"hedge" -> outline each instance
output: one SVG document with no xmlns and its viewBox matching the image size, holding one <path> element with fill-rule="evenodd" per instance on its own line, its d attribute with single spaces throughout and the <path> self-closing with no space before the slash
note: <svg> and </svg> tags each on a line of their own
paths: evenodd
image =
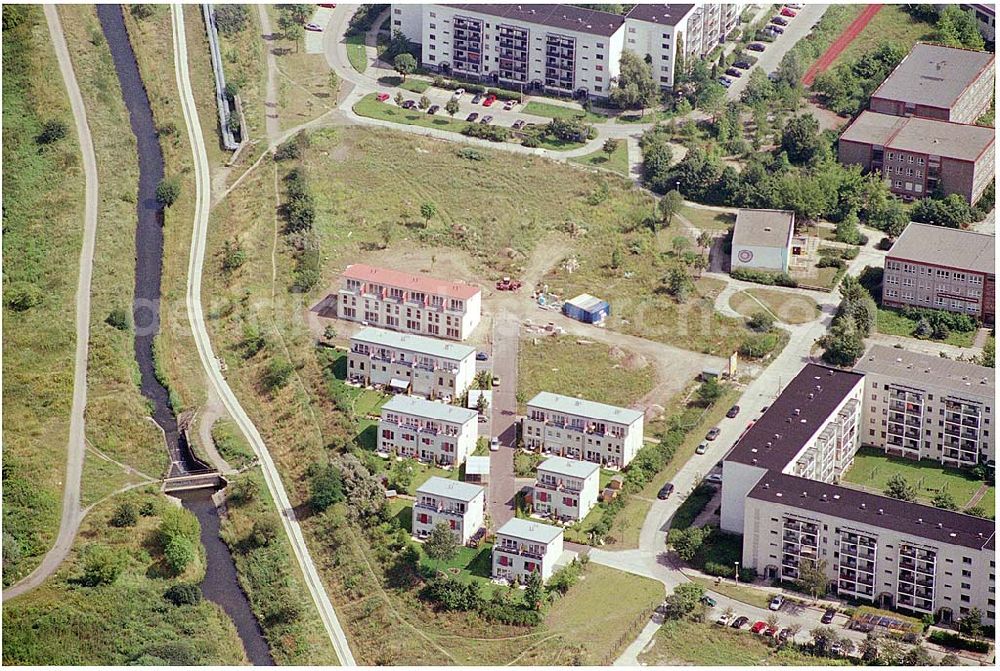
<svg viewBox="0 0 1000 671">
<path fill-rule="evenodd" d="M 987 653 L 990 649 L 990 644 L 985 641 L 971 640 L 954 633 L 936 630 L 929 635 L 929 641 L 946 647 L 980 653 Z"/>
<path fill-rule="evenodd" d="M 757 270 L 742 268 L 737 268 L 730 271 L 731 277 L 738 280 L 746 281 L 766 285 L 774 285 L 786 287 L 798 287 L 798 282 L 786 273 Z"/>
</svg>

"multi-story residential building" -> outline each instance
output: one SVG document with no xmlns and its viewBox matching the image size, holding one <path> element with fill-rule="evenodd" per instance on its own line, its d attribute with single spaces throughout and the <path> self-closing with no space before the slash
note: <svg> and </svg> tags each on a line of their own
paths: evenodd
<svg viewBox="0 0 1000 671">
<path fill-rule="evenodd" d="M 484 526 L 485 496 L 485 489 L 481 486 L 440 477 L 434 475 L 417 489 L 412 512 L 412 532 L 416 538 L 426 538 L 437 525 L 442 522 L 446 523 L 461 544 L 467 543 L 472 536 Z"/>
<path fill-rule="evenodd" d="M 538 522 L 521 519 L 515 517 L 507 522 L 497 531 L 492 553 L 492 578 L 522 583 L 531 573 L 539 572 L 543 581 L 547 581 L 554 571 L 555 566 L 563 552 L 563 528 Z"/>
<path fill-rule="evenodd" d="M 599 466 L 595 463 L 559 457 L 550 457 L 537 466 L 536 479 L 533 489 L 532 506 L 535 514 L 561 521 L 578 521 L 583 519 L 597 503 L 599 491 Z"/>
<path fill-rule="evenodd" d="M 964 124 L 972 124 L 990 109 L 993 98 L 995 79 L 994 54 L 957 48 L 922 43 L 918 43 L 871 96 L 870 109 L 874 112 L 899 116 L 916 116 Z"/>
<path fill-rule="evenodd" d="M 995 42 L 995 5 L 991 4 L 960 4 L 959 7 L 964 11 L 973 11 L 975 15 L 980 32 L 983 38 L 987 43 L 991 43 Z"/>
<path fill-rule="evenodd" d="M 861 439 L 862 444 L 876 447 L 890 454 L 916 459 L 932 459 L 948 466 L 972 467 L 982 463 L 995 467 L 995 455 L 992 431 L 992 409 L 995 397 L 995 370 L 983 366 L 874 344 L 853 368 L 865 376 Z"/>
<path fill-rule="evenodd" d="M 785 272 L 789 270 L 790 257 L 793 253 L 802 254 L 801 245 L 793 250 L 794 220 L 794 212 L 782 210 L 756 209 L 740 209 L 737 214 L 732 241 L 731 268 Z"/>
<path fill-rule="evenodd" d="M 894 307 L 911 306 L 943 310 L 965 314 L 989 323 L 995 320 L 995 238 L 991 235 L 918 223 L 910 223 L 896 241 L 885 257 L 882 296 L 883 305 Z"/>
<path fill-rule="evenodd" d="M 590 461 L 610 468 L 622 468 L 628 465 L 643 443 L 643 412 L 548 392 L 540 392 L 528 402 L 522 432 L 525 448 L 574 459 Z"/>
<path fill-rule="evenodd" d="M 809 364 L 795 377 L 751 428 L 738 440 L 723 463 L 722 529 L 743 535 L 742 565 L 757 570 L 767 578 L 796 581 L 805 563 L 824 567 L 832 588 L 844 597 L 923 614 L 933 614 L 947 621 L 961 617 L 978 607 L 989 625 L 995 621 L 995 545 L 993 521 L 868 493 L 836 484 L 856 452 L 864 396 L 871 388 L 865 375 Z"/>
<path fill-rule="evenodd" d="M 404 334 L 367 327 L 351 337 L 347 375 L 349 381 L 371 386 L 381 386 L 394 391 L 449 401 L 461 395 L 471 386 L 475 375 L 475 349 L 465 345 L 414 335 Z"/>
<path fill-rule="evenodd" d="M 451 282 L 414 274 L 360 264 L 352 264 L 341 274 L 341 286 L 337 299 L 337 316 L 342 319 L 362 322 L 368 325 L 399 331 L 457 340 L 463 340 L 470 335 L 481 319 L 481 291 L 479 287 L 460 282 Z"/>
<path fill-rule="evenodd" d="M 985 189 L 993 183 L 995 171 L 995 130 L 991 128 L 915 117 L 902 117 L 863 111 L 840 137 L 838 144 L 838 159 L 844 165 L 860 165 L 864 171 L 881 173 L 891 192 L 908 200 L 923 198 L 939 191 L 946 195 L 957 193 L 971 203 L 977 202 Z"/>
<path fill-rule="evenodd" d="M 477 411 L 411 396 L 397 395 L 382 406 L 378 432 L 378 448 L 380 452 L 413 458 L 438 465 L 460 466 L 475 449 L 478 435 Z"/>
</svg>

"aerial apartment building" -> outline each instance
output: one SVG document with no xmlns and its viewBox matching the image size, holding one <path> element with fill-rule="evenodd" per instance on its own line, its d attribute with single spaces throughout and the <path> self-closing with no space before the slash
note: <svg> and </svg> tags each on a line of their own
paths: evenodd
<svg viewBox="0 0 1000 671">
<path fill-rule="evenodd" d="M 398 393 L 406 393 L 448 401 L 458 397 L 472 385 L 475 374 L 475 349 L 468 346 L 415 335 L 403 334 L 370 327 L 366 327 L 350 338 L 347 375 L 348 381 L 368 386 L 379 386 Z"/>
<path fill-rule="evenodd" d="M 840 137 L 838 144 L 838 160 L 845 165 L 860 165 L 864 171 L 881 173 L 891 192 L 909 201 L 929 196 L 939 190 L 946 195 L 957 193 L 973 204 L 977 202 L 985 189 L 993 183 L 995 170 L 995 129 L 923 118 L 894 116 L 866 110 L 859 115 Z"/>
<path fill-rule="evenodd" d="M 995 467 L 994 441 L 991 435 L 992 412 L 995 396 L 995 370 L 971 363 L 942 358 L 874 344 L 853 368 L 865 376 L 861 439 L 862 444 L 876 447 L 890 454 L 916 459 L 931 459 L 952 467 L 973 467 L 981 463 Z"/>
<path fill-rule="evenodd" d="M 870 389 L 866 375 L 809 364 L 796 376 L 763 415 L 736 443 L 723 463 L 722 529 L 743 535 L 742 565 L 773 579 L 797 581 L 804 563 L 824 565 L 832 588 L 842 597 L 921 614 L 932 614 L 948 622 L 979 608 L 987 625 L 995 622 L 995 538 L 993 521 L 856 490 L 835 483 L 850 464 L 859 443 L 861 406 Z"/>
<path fill-rule="evenodd" d="M 532 573 L 539 572 L 543 581 L 547 581 L 554 571 L 555 566 L 563 551 L 563 528 L 538 522 L 515 518 L 510 520 L 497 531 L 492 553 L 492 578 L 522 583 Z"/>
<path fill-rule="evenodd" d="M 522 433 L 525 448 L 568 458 L 592 462 L 610 468 L 618 469 L 626 467 L 643 443 L 643 412 L 548 392 L 540 392 L 527 403 Z"/>
<path fill-rule="evenodd" d="M 378 451 L 416 459 L 432 464 L 446 466 L 458 466 L 465 462 L 468 456 L 475 450 L 478 433 L 477 411 L 411 396 L 397 395 L 382 406 L 378 432 Z"/>
<path fill-rule="evenodd" d="M 882 296 L 883 305 L 894 307 L 912 306 L 950 311 L 968 315 L 991 324 L 995 317 L 995 238 L 991 235 L 918 223 L 909 223 L 885 257 Z"/>
<path fill-rule="evenodd" d="M 985 41 L 989 43 L 995 42 L 995 5 L 991 4 L 960 4 L 959 7 L 964 11 L 973 11 L 975 15 L 980 32 Z"/>
<path fill-rule="evenodd" d="M 599 488 L 599 466 L 595 463 L 560 457 L 551 457 L 538 465 L 533 489 L 532 502 L 533 512 L 538 515 L 553 518 L 560 521 L 578 521 L 583 519 L 597 503 Z"/>
<path fill-rule="evenodd" d="M 995 80 L 995 56 L 991 53 L 922 43 L 918 43 L 871 96 L 870 109 L 874 112 L 899 116 L 916 116 L 963 124 L 972 124 L 990 109 L 993 99 Z"/>
<path fill-rule="evenodd" d="M 466 544 L 484 525 L 485 497 L 485 489 L 481 486 L 440 477 L 434 475 L 417 489 L 412 512 L 412 531 L 414 536 L 421 539 L 426 538 L 441 521 L 447 524 L 460 544 Z"/>
<path fill-rule="evenodd" d="M 654 73 L 663 87 L 673 86 L 677 44 L 681 43 L 688 58 L 701 58 L 719 44 L 736 26 L 744 4 L 695 4 L 655 5 L 640 4 L 624 15 L 560 4 L 392 4 L 392 27 L 422 46 L 422 66 L 444 74 L 531 92 L 542 92 L 557 95 L 607 98 L 617 75 L 623 49 L 652 58 Z"/>
<path fill-rule="evenodd" d="M 337 316 L 342 319 L 362 322 L 368 325 L 404 332 L 457 340 L 463 340 L 470 335 L 481 319 L 481 291 L 479 287 L 460 282 L 452 282 L 390 269 L 379 268 L 363 264 L 351 264 L 341 274 L 341 285 L 337 298 Z"/>
</svg>

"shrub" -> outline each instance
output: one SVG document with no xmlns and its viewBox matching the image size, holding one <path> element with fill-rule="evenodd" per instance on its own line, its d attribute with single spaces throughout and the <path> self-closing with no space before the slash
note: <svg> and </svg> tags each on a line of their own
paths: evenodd
<svg viewBox="0 0 1000 671">
<path fill-rule="evenodd" d="M 117 527 L 130 527 L 135 526 L 138 520 L 138 510 L 135 504 L 129 500 L 120 502 L 110 520 L 111 525 Z"/>
<path fill-rule="evenodd" d="M 199 541 L 200 531 L 200 524 L 194 515 L 183 509 L 167 505 L 162 512 L 159 528 L 159 542 L 164 546 L 174 537 L 184 537 L 193 543 Z"/>
<path fill-rule="evenodd" d="M 44 295 L 41 289 L 34 284 L 27 282 L 14 282 L 5 292 L 5 296 L 6 302 L 9 308 L 15 311 L 22 312 L 41 304 Z"/>
<path fill-rule="evenodd" d="M 539 147 L 541 143 L 538 137 L 534 135 L 528 135 L 523 138 L 521 143 L 523 147 L 531 148 L 535 148 Z"/>
<path fill-rule="evenodd" d="M 748 327 L 755 331 L 762 332 L 766 332 L 771 330 L 774 324 L 774 318 L 771 314 L 761 311 L 757 311 L 748 319 Z"/>
<path fill-rule="evenodd" d="M 246 5 L 238 4 L 221 4 L 214 7 L 215 23 L 218 30 L 222 35 L 230 36 L 238 33 L 245 29 L 249 22 L 250 14 Z"/>
<path fill-rule="evenodd" d="M 291 363 L 283 359 L 276 359 L 269 362 L 265 368 L 262 377 L 262 384 L 267 391 L 273 392 L 286 386 L 294 370 L 294 368 Z"/>
<path fill-rule="evenodd" d="M 272 517 L 267 517 L 255 521 L 250 534 L 249 539 L 252 544 L 257 547 L 265 547 L 271 544 L 277 537 L 280 531 L 278 522 Z"/>
<path fill-rule="evenodd" d="M 741 268 L 737 268 L 730 272 L 731 277 L 738 280 L 752 282 L 765 285 L 774 285 L 786 287 L 798 287 L 797 283 L 788 273 L 783 273 Z"/>
<path fill-rule="evenodd" d="M 979 653 L 987 653 L 990 649 L 990 644 L 984 641 L 969 640 L 955 633 L 936 630 L 929 635 L 928 640 L 933 643 L 947 647 Z"/>
<path fill-rule="evenodd" d="M 247 261 L 247 255 L 238 241 L 232 241 L 224 240 L 222 267 L 225 272 L 231 272 L 242 266 Z"/>
<path fill-rule="evenodd" d="M 168 565 L 175 575 L 182 573 L 187 567 L 196 558 L 196 552 L 193 543 L 186 537 L 179 535 L 173 537 L 169 540 L 164 548 L 164 557 Z"/>
<path fill-rule="evenodd" d="M 154 6 L 150 4 L 135 4 L 130 6 L 130 12 L 133 17 L 138 20 L 144 20 L 152 17 L 155 12 Z"/>
<path fill-rule="evenodd" d="M 83 553 L 83 574 L 80 580 L 82 584 L 90 587 L 113 583 L 119 577 L 126 567 L 127 559 L 123 553 L 104 545 L 94 544 L 86 547 Z"/>
<path fill-rule="evenodd" d="M 322 512 L 337 502 L 344 500 L 344 493 L 343 480 L 339 471 L 331 464 L 320 468 L 312 477 L 310 483 L 310 506 L 318 512 Z"/>
<path fill-rule="evenodd" d="M 60 120 L 50 120 L 45 122 L 40 133 L 36 139 L 37 143 L 43 145 L 49 145 L 65 138 L 68 133 L 68 125 L 64 122 Z"/>
<path fill-rule="evenodd" d="M 457 156 L 464 159 L 476 161 L 481 161 L 485 160 L 485 156 L 482 152 L 470 147 L 460 148 L 456 153 Z"/>
<path fill-rule="evenodd" d="M 105 321 L 110 326 L 120 331 L 126 332 L 130 330 L 131 326 L 131 320 L 128 311 L 123 308 L 114 308 L 109 314 Z"/>
<path fill-rule="evenodd" d="M 828 256 L 824 256 L 816 264 L 818 268 L 833 267 L 843 269 L 847 267 L 846 262 L 842 259 Z"/>
<path fill-rule="evenodd" d="M 501 142 L 506 141 L 509 137 L 510 131 L 507 127 L 489 125 L 478 123 L 470 123 L 462 130 L 462 134 L 471 137 L 488 140 L 494 142 Z"/>
<path fill-rule="evenodd" d="M 152 500 L 148 500 L 143 502 L 139 509 L 139 514 L 144 517 L 149 517 L 154 516 L 158 513 L 158 508 L 156 502 Z"/>
<path fill-rule="evenodd" d="M 202 593 L 200 587 L 196 585 L 187 583 L 182 583 L 172 586 L 165 591 L 164 598 L 172 603 L 176 606 L 185 605 L 197 605 L 202 599 Z"/>
<path fill-rule="evenodd" d="M 175 203 L 180 194 L 180 184 L 175 178 L 166 178 L 159 183 L 156 189 L 156 199 L 158 203 L 165 207 L 170 207 Z"/>
<path fill-rule="evenodd" d="M 251 502 L 259 496 L 260 492 L 260 486 L 257 480 L 247 474 L 235 479 L 231 482 L 228 488 L 228 501 L 239 505 Z"/>
<path fill-rule="evenodd" d="M 749 358 L 760 358 L 769 354 L 775 350 L 779 343 L 779 336 L 775 333 L 771 332 L 763 333 L 749 334 L 744 337 L 739 347 L 739 355 Z"/>
</svg>

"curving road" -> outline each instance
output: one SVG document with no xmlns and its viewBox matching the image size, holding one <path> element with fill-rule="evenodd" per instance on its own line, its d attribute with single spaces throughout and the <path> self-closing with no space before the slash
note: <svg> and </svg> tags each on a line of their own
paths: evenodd
<svg viewBox="0 0 1000 671">
<path fill-rule="evenodd" d="M 2 593 L 5 601 L 35 588 L 57 569 L 70 551 L 84 515 L 81 505 L 81 480 L 85 450 L 85 423 L 84 414 L 87 398 L 87 367 L 90 313 L 90 293 L 97 224 L 98 178 L 95 155 L 84 104 L 76 78 L 59 18 L 55 6 L 48 4 L 43 7 L 48 28 L 72 110 L 81 152 L 85 177 L 85 194 L 84 227 L 76 295 L 76 341 L 74 365 L 74 381 L 68 444 L 68 452 L 60 526 L 55 543 L 36 570 Z"/>
<path fill-rule="evenodd" d="M 189 74 L 183 10 L 182 5 L 171 5 L 176 80 L 194 160 L 196 193 L 196 205 L 188 272 L 188 283 L 186 301 L 194 338 L 203 368 L 230 415 L 238 425 L 257 455 L 270 493 L 279 509 L 280 518 L 311 595 L 341 664 L 348 667 L 356 665 L 343 630 L 313 562 L 291 504 L 274 463 L 260 434 L 244 410 L 219 370 L 206 327 L 201 300 L 201 280 L 204 262 L 211 193 L 210 174 L 204 139 L 199 121 Z"/>
</svg>

